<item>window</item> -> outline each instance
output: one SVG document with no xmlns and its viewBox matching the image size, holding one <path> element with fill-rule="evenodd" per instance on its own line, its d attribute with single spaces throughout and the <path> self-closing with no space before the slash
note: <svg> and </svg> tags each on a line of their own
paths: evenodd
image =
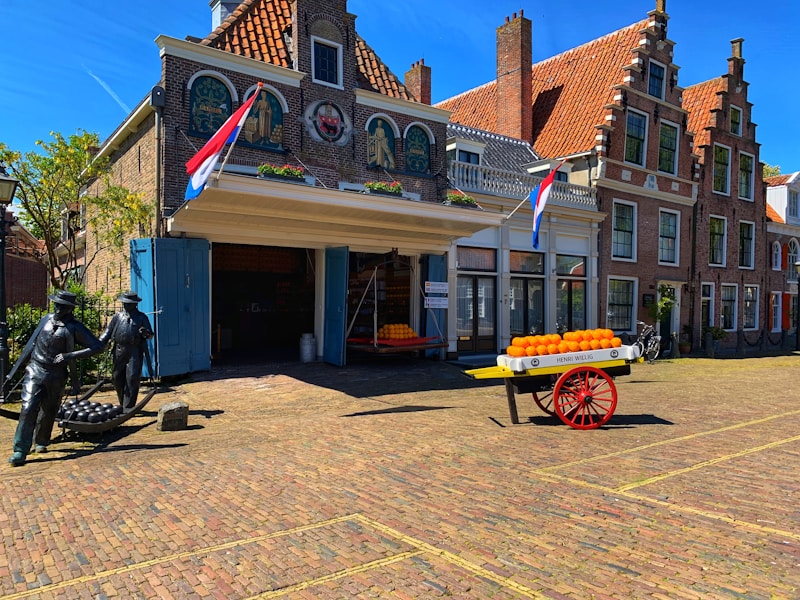
<svg viewBox="0 0 800 600">
<path fill-rule="evenodd" d="M 742 113 L 740 109 L 731 105 L 730 112 L 730 132 L 735 135 L 740 136 L 742 131 L 741 127 L 742 123 Z"/>
<path fill-rule="evenodd" d="M 616 331 L 627 331 L 632 332 L 636 330 L 633 319 L 634 315 L 635 280 L 610 279 L 608 289 L 607 327 Z"/>
<path fill-rule="evenodd" d="M 554 181 L 564 182 L 568 182 L 568 174 L 565 172 L 560 170 L 555 173 Z"/>
<path fill-rule="evenodd" d="M 559 277 L 556 281 L 556 312 L 557 324 L 569 331 L 586 328 L 586 258 L 582 256 L 556 255 L 556 272 Z"/>
<path fill-rule="evenodd" d="M 709 264 L 717 266 L 725 266 L 726 232 L 726 221 L 724 217 L 710 217 L 709 241 L 710 245 L 709 252 Z"/>
<path fill-rule="evenodd" d="M 470 270 L 495 271 L 497 265 L 495 249 L 486 248 L 464 247 L 459 246 L 457 249 L 457 268 L 460 270 Z"/>
<path fill-rule="evenodd" d="M 647 119 L 646 115 L 628 110 L 626 132 L 625 155 L 625 161 L 639 165 L 644 167 L 645 161 L 646 129 L 647 123 Z"/>
<path fill-rule="evenodd" d="M 660 128 L 659 145 L 659 153 L 658 170 L 666 173 L 675 174 L 677 167 L 677 147 L 678 127 L 668 123 L 662 123 Z"/>
<path fill-rule="evenodd" d="M 678 222 L 679 214 L 674 212 L 662 210 L 659 214 L 659 264 L 666 264 L 677 265 L 679 261 L 678 256 Z"/>
<path fill-rule="evenodd" d="M 782 327 L 781 318 L 781 294 L 773 291 L 770 295 L 770 306 L 769 319 L 770 317 L 769 329 L 773 332 L 780 331 Z"/>
<path fill-rule="evenodd" d="M 665 67 L 662 65 L 653 61 L 650 61 L 649 66 L 648 89 L 649 95 L 662 99 L 664 98 Z"/>
<path fill-rule="evenodd" d="M 791 239 L 788 245 L 787 258 L 787 280 L 791 282 L 796 282 L 798 279 L 798 275 L 795 269 L 794 265 L 800 257 L 800 247 L 795 239 Z"/>
<path fill-rule="evenodd" d="M 739 154 L 739 198 L 750 200 L 753 200 L 753 172 L 754 158 L 751 154 Z"/>
<path fill-rule="evenodd" d="M 735 330 L 737 325 L 736 321 L 737 309 L 737 285 L 725 285 L 724 283 L 721 287 L 721 305 L 720 326 L 726 330 Z"/>
<path fill-rule="evenodd" d="M 713 189 L 714 192 L 725 194 L 729 194 L 729 177 L 730 155 L 730 148 L 718 145 L 714 145 Z"/>
<path fill-rule="evenodd" d="M 341 70 L 341 58 L 342 46 L 328 40 L 322 40 L 312 36 L 312 50 L 313 54 L 312 73 L 312 79 L 314 82 L 341 88 L 342 87 Z"/>
<path fill-rule="evenodd" d="M 782 253 L 781 244 L 777 241 L 772 244 L 772 269 L 779 272 L 782 268 Z"/>
<path fill-rule="evenodd" d="M 545 333 L 544 322 L 544 290 L 545 254 L 510 250 L 510 272 L 524 275 L 511 278 L 509 302 L 510 306 L 510 323 L 512 335 L 533 335 Z"/>
<path fill-rule="evenodd" d="M 457 158 L 458 162 L 462 162 L 476 165 L 480 164 L 480 155 L 477 153 L 459 149 L 457 152 Z"/>
<path fill-rule="evenodd" d="M 744 286 L 743 300 L 744 304 L 743 309 L 743 329 L 758 329 L 758 286 L 748 285 Z"/>
<path fill-rule="evenodd" d="M 701 325 L 707 327 L 714 326 L 714 284 L 710 283 L 703 283 L 701 286 Z"/>
<path fill-rule="evenodd" d="M 739 227 L 739 267 L 753 269 L 754 267 L 754 239 L 755 223 L 742 221 Z"/>
<path fill-rule="evenodd" d="M 800 214 L 800 208 L 798 200 L 798 192 L 796 191 L 790 190 L 788 195 L 787 216 L 797 218 Z"/>
<path fill-rule="evenodd" d="M 614 202 L 613 209 L 612 257 L 618 259 L 635 260 L 635 220 L 636 216 L 635 211 L 636 205 L 619 202 Z"/>
</svg>

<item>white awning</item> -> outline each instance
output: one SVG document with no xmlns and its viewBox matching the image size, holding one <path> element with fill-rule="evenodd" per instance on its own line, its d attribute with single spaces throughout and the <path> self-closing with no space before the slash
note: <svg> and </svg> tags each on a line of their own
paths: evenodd
<svg viewBox="0 0 800 600">
<path fill-rule="evenodd" d="M 448 250 L 452 241 L 502 224 L 504 215 L 477 209 L 368 194 L 224 173 L 217 181 L 213 175 L 207 187 L 198 198 L 186 203 L 168 219 L 167 229 L 170 234 L 204 238 L 212 242 L 315 248 L 347 246 L 356 251 L 383 252 L 395 248 L 402 253 L 442 253 Z"/>
</svg>

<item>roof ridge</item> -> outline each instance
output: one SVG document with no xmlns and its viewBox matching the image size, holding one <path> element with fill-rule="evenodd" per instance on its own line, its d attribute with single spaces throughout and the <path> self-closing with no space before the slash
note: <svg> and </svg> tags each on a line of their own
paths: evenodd
<svg viewBox="0 0 800 600">
<path fill-rule="evenodd" d="M 461 129 L 466 129 L 483 134 L 494 139 L 510 141 L 524 146 L 532 147 L 530 143 L 521 139 L 474 127 L 460 123 L 448 122 L 448 127 L 460 128 Z"/>
</svg>

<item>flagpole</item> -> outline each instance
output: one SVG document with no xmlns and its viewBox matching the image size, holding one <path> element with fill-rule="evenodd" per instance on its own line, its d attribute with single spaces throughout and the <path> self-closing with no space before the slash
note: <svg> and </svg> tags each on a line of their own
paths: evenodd
<svg viewBox="0 0 800 600">
<path fill-rule="evenodd" d="M 232 150 L 241 132 L 242 127 L 239 127 L 236 133 L 234 140 L 230 143 L 228 151 L 218 172 L 215 178 L 215 181 L 218 181 L 225 167 L 232 152 Z M 263 83 L 259 82 L 257 85 L 257 89 L 254 91 L 254 95 L 258 95 L 263 87 Z M 255 103 L 253 103 L 247 111 L 247 116 L 250 113 Z"/>
<path fill-rule="evenodd" d="M 502 219 L 502 222 L 505 222 L 513 216 L 513 215 L 523 204 L 529 200 L 530 196 L 530 191 L 523 200 L 506 216 Z"/>
</svg>

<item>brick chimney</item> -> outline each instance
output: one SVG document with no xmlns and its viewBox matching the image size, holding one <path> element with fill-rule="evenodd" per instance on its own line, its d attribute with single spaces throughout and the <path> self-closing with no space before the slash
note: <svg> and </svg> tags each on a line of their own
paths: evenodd
<svg viewBox="0 0 800 600">
<path fill-rule="evenodd" d="M 743 82 L 743 69 L 745 61 L 742 55 L 742 45 L 745 39 L 741 38 L 737 38 L 731 41 L 732 51 L 732 55 L 728 60 L 728 73 L 733 76 L 737 84 Z"/>
<path fill-rule="evenodd" d="M 511 18 L 507 17 L 504 24 L 498 28 L 496 34 L 497 46 L 497 133 L 531 142 L 533 129 L 532 116 L 532 30 L 531 21 L 525 18 L 521 9 L 518 17 L 515 12 Z"/>
<path fill-rule="evenodd" d="M 431 105 L 431 67 L 424 65 L 424 58 L 412 64 L 410 70 L 405 73 L 404 78 L 404 84 L 416 101 L 427 105 Z"/>
</svg>

